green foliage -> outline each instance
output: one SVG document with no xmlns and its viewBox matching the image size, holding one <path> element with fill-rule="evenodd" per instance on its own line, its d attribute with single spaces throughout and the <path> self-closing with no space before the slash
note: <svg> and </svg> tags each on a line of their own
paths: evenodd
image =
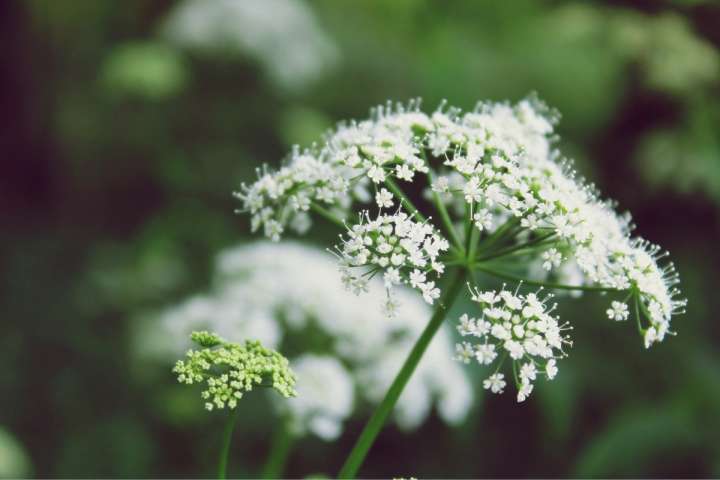
<svg viewBox="0 0 720 480">
<path fill-rule="evenodd" d="M 720 109 L 716 100 L 700 97 L 693 100 L 693 106 L 689 109 L 683 122 L 674 128 L 666 128 L 654 130 L 644 137 L 638 151 L 637 160 L 637 167 L 644 179 L 656 188 L 668 188 L 685 193 L 704 192 L 720 205 L 720 133 L 716 127 L 720 122 Z"/>
<path fill-rule="evenodd" d="M 654 465 L 665 453 L 691 451 L 701 446 L 701 440 L 688 424 L 687 412 L 673 408 L 661 409 L 636 408 L 626 410 L 616 418 L 612 420 L 606 429 L 595 437 L 581 454 L 578 460 L 574 476 L 583 478 L 594 477 L 611 477 L 616 476 L 631 477 L 640 475 L 644 472 L 655 472 Z"/>
<path fill-rule="evenodd" d="M 90 478 L 100 475 L 116 478 L 130 478 L 138 470 L 149 471 L 153 460 L 158 455 L 156 443 L 143 423 L 143 419 L 133 414 L 122 415 L 110 416 L 93 425 L 78 426 L 63 442 L 55 467 L 59 477 L 85 477 Z M 94 451 L 94 455 L 88 455 L 88 451 Z"/>
<path fill-rule="evenodd" d="M 158 43 L 144 42 L 133 42 L 118 46 L 111 53 L 105 62 L 101 75 L 102 84 L 113 94 L 126 95 L 135 95 L 152 100 L 160 100 L 174 96 L 184 89 L 188 81 L 188 74 L 181 56 L 176 50 Z"/>
</svg>

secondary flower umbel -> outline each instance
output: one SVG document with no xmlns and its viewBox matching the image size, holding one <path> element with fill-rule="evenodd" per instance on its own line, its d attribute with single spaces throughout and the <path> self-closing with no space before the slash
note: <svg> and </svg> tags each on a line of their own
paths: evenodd
<svg viewBox="0 0 720 480">
<path fill-rule="evenodd" d="M 388 294 L 386 309 L 389 314 L 393 314 L 394 306 L 392 290 L 395 285 L 405 284 L 419 290 L 427 303 L 432 304 L 440 296 L 440 290 L 428 276 L 442 274 L 445 266 L 438 262 L 438 256 L 449 248 L 449 242 L 439 235 L 430 223 L 419 223 L 405 213 L 398 211 L 395 215 L 382 214 L 372 220 L 366 211 L 359 223 L 349 229 L 347 237 L 338 248 L 344 284 L 350 289 L 357 292 L 365 291 L 368 279 L 381 271 Z"/>
<path fill-rule="evenodd" d="M 229 343 L 211 332 L 192 332 L 191 339 L 200 346 L 201 350 L 189 350 L 186 355 L 186 361 L 179 360 L 173 370 L 178 376 L 178 381 L 185 384 L 206 383 L 206 388 L 201 395 L 206 402 L 205 407 L 209 410 L 227 407 L 233 410 L 237 405 L 237 401 L 242 398 L 244 393 L 250 391 L 256 386 L 261 385 L 264 380 L 284 397 L 288 398 L 295 395 L 295 377 L 289 366 L 287 359 L 277 352 L 264 347 L 257 341 L 246 341 L 244 345 Z"/>
<path fill-rule="evenodd" d="M 467 337 L 472 341 L 464 341 L 456 345 L 457 359 L 465 363 L 475 360 L 481 365 L 491 365 L 500 355 L 500 359 L 493 374 L 484 382 L 484 388 L 501 394 L 505 386 L 504 374 L 498 373 L 508 356 L 512 364 L 512 372 L 518 388 L 517 402 L 523 402 L 532 392 L 533 383 L 540 375 L 552 380 L 557 373 L 557 360 L 565 355 L 563 347 L 571 344 L 569 337 L 562 332 L 572 329 L 566 324 L 559 324 L 558 319 L 551 314 L 556 305 L 547 306 L 548 298 L 540 298 L 536 292 L 523 295 L 503 289 L 501 292 L 490 291 L 481 292 L 470 287 L 471 299 L 480 305 L 480 317 L 472 318 L 465 314 L 461 316 L 458 330 L 463 337 Z"/>
</svg>

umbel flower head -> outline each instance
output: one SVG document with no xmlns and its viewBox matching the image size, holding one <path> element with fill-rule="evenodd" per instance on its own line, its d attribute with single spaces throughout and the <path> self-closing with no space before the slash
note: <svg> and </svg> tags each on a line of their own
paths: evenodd
<svg viewBox="0 0 720 480">
<path fill-rule="evenodd" d="M 517 400 L 522 403 L 532 391 L 535 378 L 543 376 L 552 381 L 558 372 L 557 359 L 564 356 L 563 346 L 572 344 L 567 335 L 563 335 L 563 331 L 571 329 L 568 324 L 560 324 L 557 318 L 550 314 L 556 305 L 548 305 L 548 298 L 543 298 L 537 293 L 522 294 L 514 293 L 504 289 L 500 292 L 490 291 L 481 292 L 471 288 L 471 299 L 480 305 L 480 318 L 473 318 L 464 313 L 461 317 L 458 330 L 462 336 L 473 341 L 464 341 L 456 345 L 457 359 L 465 363 L 475 360 L 482 365 L 491 365 L 500 357 L 494 372 L 482 385 L 493 393 L 502 393 L 506 383 L 504 374 L 498 372 L 509 357 L 512 364 L 513 377 L 518 388 Z"/>
<path fill-rule="evenodd" d="M 379 272 L 383 272 L 384 283 L 388 293 L 386 308 L 388 314 L 393 315 L 396 306 L 392 294 L 392 288 L 396 285 L 404 284 L 420 290 L 426 303 L 432 304 L 440 296 L 440 289 L 436 287 L 435 282 L 428 280 L 428 274 L 441 274 L 444 270 L 444 265 L 438 262 L 438 256 L 449 248 L 449 242 L 439 235 L 431 224 L 417 222 L 410 216 L 402 212 L 391 215 L 383 214 L 371 220 L 367 211 L 362 219 L 348 231 L 348 237 L 338 249 L 344 284 L 350 289 L 356 292 L 367 291 L 367 280 Z"/>
<path fill-rule="evenodd" d="M 612 202 L 602 199 L 594 187 L 580 179 L 555 147 L 554 127 L 560 116 L 533 96 L 514 104 L 481 102 L 469 113 L 442 105 L 429 115 L 419 110 L 419 102 L 378 107 L 366 121 L 343 123 L 318 146 L 305 150 L 295 149 L 286 165 L 274 173 L 264 168 L 257 181 L 235 193 L 250 214 L 253 230 L 262 229 L 270 239 L 278 241 L 288 227 L 304 233 L 310 226 L 310 210 L 342 226 L 348 233 L 338 248 L 341 270 L 347 287 L 361 294 L 365 278 L 382 272 L 389 294 L 394 284 L 409 284 L 421 292 L 429 304 L 441 297 L 440 279 L 447 266 L 512 280 L 528 280 L 538 264 L 544 272 L 544 282 L 526 281 L 557 289 L 606 292 L 611 303 L 606 316 L 618 321 L 634 316 L 646 347 L 663 340 L 670 330 L 671 317 L 684 311 L 686 300 L 678 298 L 678 277 L 672 264 L 662 265 L 660 248 L 632 234 L 630 215 L 617 213 Z M 356 222 L 352 213 L 357 204 L 364 211 L 378 208 L 379 214 L 362 213 Z M 392 314 L 392 294 L 383 307 Z M 563 283 L 569 271 L 574 275 L 573 284 Z M 418 232 L 408 239 L 409 228 Z M 417 201 L 423 191 L 422 205 Z"/>
<path fill-rule="evenodd" d="M 177 374 L 179 382 L 190 385 L 204 382 L 206 388 L 201 393 L 202 398 L 206 401 L 205 406 L 208 410 L 227 407 L 233 410 L 244 394 L 265 381 L 285 398 L 295 396 L 295 376 L 291 370 L 287 359 L 277 352 L 263 347 L 260 342 L 248 340 L 244 345 L 227 342 L 217 335 L 206 331 L 192 332 L 191 339 L 202 348 L 198 350 L 189 350 L 186 354 L 186 359 L 178 361 L 172 371 Z"/>
</svg>

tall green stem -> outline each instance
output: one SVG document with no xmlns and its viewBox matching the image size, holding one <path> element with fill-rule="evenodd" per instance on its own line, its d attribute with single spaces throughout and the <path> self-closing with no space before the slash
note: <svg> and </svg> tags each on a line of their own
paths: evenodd
<svg viewBox="0 0 720 480">
<path fill-rule="evenodd" d="M 232 435 L 239 416 L 239 408 L 236 409 L 229 418 L 226 424 L 223 437 L 223 442 L 219 459 L 218 468 L 218 479 L 225 479 L 226 477 L 227 466 Z"/>
<path fill-rule="evenodd" d="M 457 269 L 452 271 L 450 280 L 428 324 L 416 342 L 401 369 L 397 375 L 382 401 L 375 411 L 363 430 L 354 447 L 339 473 L 338 478 L 354 478 L 376 438 L 425 352 L 430 342 L 440 327 L 448 311 L 456 299 L 465 281 L 465 271 Z"/>
<path fill-rule="evenodd" d="M 446 207 L 443 202 L 440 196 L 437 192 L 433 192 L 433 196 L 435 204 L 445 228 L 454 244 L 457 246 L 460 251 L 463 247 L 462 241 L 453 224 Z"/>
<path fill-rule="evenodd" d="M 281 478 L 291 447 L 293 438 L 286 422 L 282 422 L 275 433 L 272 441 L 271 450 L 263 469 L 262 478 L 266 479 Z"/>
</svg>

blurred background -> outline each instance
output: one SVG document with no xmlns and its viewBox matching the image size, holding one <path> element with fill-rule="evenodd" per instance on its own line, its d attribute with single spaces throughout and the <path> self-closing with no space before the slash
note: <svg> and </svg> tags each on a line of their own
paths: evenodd
<svg viewBox="0 0 720 480">
<path fill-rule="evenodd" d="M 483 99 L 517 101 L 533 90 L 562 113 L 560 147 L 586 176 L 634 216 L 638 234 L 669 249 L 680 273 L 689 311 L 673 323 L 679 335 L 646 352 L 633 329 L 604 319 L 605 300 L 591 297 L 562 303 L 561 316 L 575 324 L 575 344 L 554 383 L 539 385 L 531 401 L 518 406 L 510 396 L 484 397 L 476 377 L 476 398 L 469 418 L 458 428 L 448 427 L 434 415 L 410 434 L 390 425 L 381 435 L 361 472 L 365 476 L 465 477 L 475 476 L 694 477 L 720 476 L 720 296 L 716 293 L 720 256 L 720 4 L 689 0 L 567 1 L 311 0 L 100 1 L 6 0 L 0 3 L 1 100 L 0 149 L 4 168 L 0 181 L 0 312 L 5 327 L 0 338 L 0 477 L 205 477 L 213 474 L 223 421 L 222 414 L 201 412 L 196 391 L 176 385 L 170 362 L 150 364 L 137 357 L 137 324 L 210 285 L 215 257 L 222 249 L 252 241 L 247 217 L 232 213 L 238 205 L 230 194 L 263 163 L 278 166 L 294 144 L 309 145 L 340 119 L 365 117 L 371 105 L 420 97 L 429 111 L 443 99 L 467 110 Z M 362 410 L 352 417 L 339 440 L 330 444 L 314 438 L 301 439 L 291 453 L 285 475 L 335 474 L 369 414 Z M 268 448 L 272 426 L 261 401 L 249 399 L 233 449 L 230 474 L 256 476 Z M 324 224 L 303 241 L 325 247 L 337 232 Z"/>
</svg>

